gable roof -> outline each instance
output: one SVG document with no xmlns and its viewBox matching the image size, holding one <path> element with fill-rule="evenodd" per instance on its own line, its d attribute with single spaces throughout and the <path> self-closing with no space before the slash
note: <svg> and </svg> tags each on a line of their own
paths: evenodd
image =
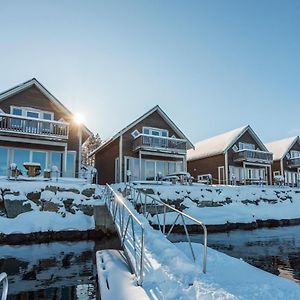
<svg viewBox="0 0 300 300">
<path fill-rule="evenodd" d="M 195 150 L 188 150 L 187 160 L 190 161 L 204 158 L 221 154 L 225 153 L 247 130 L 257 142 L 263 151 L 268 151 L 268 150 L 249 125 L 246 125 L 213 137 L 203 140 L 195 144 Z"/>
<path fill-rule="evenodd" d="M 273 154 L 273 160 L 278 160 L 282 159 L 293 146 L 299 139 L 298 135 L 293 137 L 291 137 L 275 141 L 271 142 L 266 144 L 266 146 Z"/>
<path fill-rule="evenodd" d="M 12 96 L 29 88 L 33 86 L 35 86 L 42 93 L 52 102 L 58 106 L 64 111 L 68 114 L 73 115 L 73 113 L 67 108 L 42 85 L 36 78 L 33 78 L 20 84 L 5 91 L 0 93 L 0 102 L 6 99 L 11 96 Z M 84 124 L 83 126 L 88 135 L 91 135 L 92 133 Z"/>
<path fill-rule="evenodd" d="M 160 114 L 161 116 L 169 125 L 178 135 L 178 136 L 187 140 L 188 149 L 189 148 L 194 148 L 194 146 L 192 143 L 183 133 L 167 115 L 160 107 L 161 106 L 157 105 L 155 106 L 140 117 L 135 120 L 118 132 L 112 137 L 103 142 L 100 146 L 89 154 L 90 157 L 99 151 L 118 138 L 130 129 L 153 113 L 156 112 Z"/>
</svg>

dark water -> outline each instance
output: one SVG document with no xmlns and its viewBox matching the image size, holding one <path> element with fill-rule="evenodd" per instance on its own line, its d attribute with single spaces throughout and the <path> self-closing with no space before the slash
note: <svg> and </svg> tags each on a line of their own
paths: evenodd
<svg viewBox="0 0 300 300">
<path fill-rule="evenodd" d="M 272 273 L 292 280 L 300 284 L 300 227 L 298 224 L 297 226 L 281 227 L 269 229 L 259 229 L 251 231 L 234 231 L 227 233 L 208 233 L 208 246 L 215 249 L 237 258 L 241 258 L 245 261 L 259 268 Z M 203 235 L 192 235 L 191 238 L 192 242 L 196 242 L 203 243 Z M 177 234 L 172 235 L 172 241 L 180 241 L 185 240 L 185 236 Z"/>
<path fill-rule="evenodd" d="M 86 300 L 95 299 L 99 299 L 97 281 L 96 277 L 97 273 L 95 262 L 95 254 L 97 250 L 106 249 L 119 249 L 119 242 L 117 238 L 103 239 L 98 241 L 62 242 L 55 242 L 47 244 L 39 244 L 15 246 L 0 245 L 0 272 L 5 272 L 8 274 L 9 286 L 9 295 L 8 299 L 53 299 L 59 300 L 78 299 Z"/>
</svg>

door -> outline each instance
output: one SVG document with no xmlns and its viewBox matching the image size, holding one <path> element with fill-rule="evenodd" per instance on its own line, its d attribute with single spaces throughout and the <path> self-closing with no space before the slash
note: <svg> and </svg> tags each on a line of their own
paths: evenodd
<svg viewBox="0 0 300 300">
<path fill-rule="evenodd" d="M 155 161 L 147 160 L 145 162 L 145 179 L 148 180 L 155 180 Z"/>
<path fill-rule="evenodd" d="M 219 166 L 218 169 L 218 183 L 221 184 L 225 184 L 225 171 L 224 166 Z"/>
</svg>

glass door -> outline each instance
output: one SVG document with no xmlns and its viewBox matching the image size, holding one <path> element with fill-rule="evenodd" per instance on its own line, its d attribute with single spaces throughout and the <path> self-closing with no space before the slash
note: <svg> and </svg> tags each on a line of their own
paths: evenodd
<svg viewBox="0 0 300 300">
<path fill-rule="evenodd" d="M 37 133 L 38 131 L 38 122 L 33 120 L 28 120 L 26 123 L 26 130 L 27 128 L 28 132 L 33 133 Z M 26 117 L 34 118 L 38 119 L 39 118 L 39 114 L 38 112 L 28 111 L 27 111 L 26 115 L 28 116 Z"/>
<path fill-rule="evenodd" d="M 147 160 L 145 162 L 145 179 L 148 180 L 155 180 L 155 161 Z"/>
</svg>

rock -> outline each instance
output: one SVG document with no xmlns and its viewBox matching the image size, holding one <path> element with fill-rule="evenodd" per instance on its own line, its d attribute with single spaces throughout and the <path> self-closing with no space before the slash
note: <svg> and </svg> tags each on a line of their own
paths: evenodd
<svg viewBox="0 0 300 300">
<path fill-rule="evenodd" d="M 59 204 L 47 201 L 45 201 L 44 203 L 43 201 L 43 206 L 42 210 L 44 211 L 57 212 L 59 211 L 60 206 Z"/>
<path fill-rule="evenodd" d="M 58 190 L 58 187 L 56 186 L 46 186 L 44 190 L 47 191 L 47 190 L 52 192 L 56 194 Z"/>
<path fill-rule="evenodd" d="M 95 193 L 95 188 L 87 188 L 83 190 L 82 190 L 81 194 L 89 198 L 93 196 Z"/>
<path fill-rule="evenodd" d="M 18 216 L 20 214 L 28 212 L 34 210 L 31 208 L 31 204 L 27 202 L 29 201 L 27 200 L 11 200 L 5 199 L 4 201 L 4 205 L 7 215 L 8 218 L 14 218 Z M 25 203 L 26 201 L 27 203 Z"/>
<path fill-rule="evenodd" d="M 27 198 L 28 199 L 35 202 L 36 201 L 40 200 L 41 194 L 41 192 L 30 192 L 29 194 L 28 192 L 26 196 Z"/>
<path fill-rule="evenodd" d="M 65 208 L 66 211 L 71 213 L 73 214 L 77 213 L 76 212 L 73 207 L 73 203 L 74 199 L 67 199 L 63 200 L 63 201 Z"/>
<path fill-rule="evenodd" d="M 25 273 L 22 277 L 22 280 L 36 280 L 36 274 L 35 270 Z"/>
<path fill-rule="evenodd" d="M 77 206 L 79 210 L 83 212 L 85 215 L 92 216 L 94 213 L 94 207 L 91 205 L 84 205 L 80 204 Z"/>
<path fill-rule="evenodd" d="M 70 189 L 59 187 L 58 190 L 60 192 L 69 192 L 77 194 L 80 194 L 80 191 L 78 189 L 72 188 L 68 188 Z"/>
<path fill-rule="evenodd" d="M 18 191 L 12 191 L 9 189 L 4 189 L 3 192 L 3 196 L 9 195 L 18 196 L 20 195 L 20 192 Z"/>
</svg>

